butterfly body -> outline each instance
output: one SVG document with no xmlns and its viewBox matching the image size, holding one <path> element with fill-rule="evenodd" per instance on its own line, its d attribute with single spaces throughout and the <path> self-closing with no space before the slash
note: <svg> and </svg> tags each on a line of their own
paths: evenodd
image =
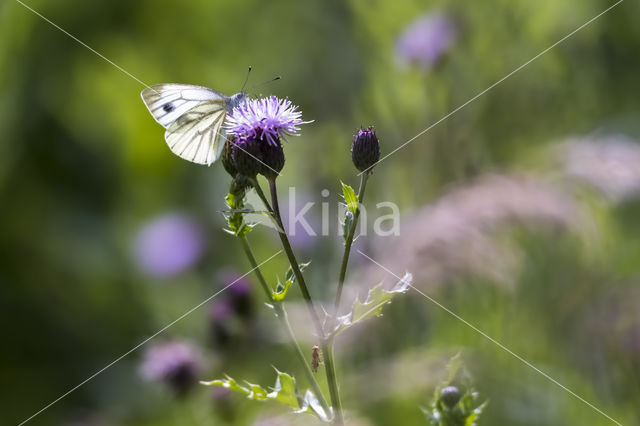
<svg viewBox="0 0 640 426">
<path fill-rule="evenodd" d="M 225 143 L 226 137 L 224 126 L 227 115 L 247 100 L 247 93 L 241 92 L 228 97 L 214 90 L 201 86 L 178 84 L 159 84 L 144 89 L 141 94 L 143 101 L 156 121 L 165 128 L 165 139 L 171 151 L 182 158 L 195 163 L 209 165 L 219 158 Z"/>
</svg>

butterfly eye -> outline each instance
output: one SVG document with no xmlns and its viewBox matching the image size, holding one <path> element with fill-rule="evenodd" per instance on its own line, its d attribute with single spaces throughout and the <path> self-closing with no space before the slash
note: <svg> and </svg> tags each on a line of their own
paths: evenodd
<svg viewBox="0 0 640 426">
<path fill-rule="evenodd" d="M 170 103 L 168 103 L 163 106 L 163 110 L 168 113 L 169 113 L 174 110 L 174 106 Z"/>
</svg>

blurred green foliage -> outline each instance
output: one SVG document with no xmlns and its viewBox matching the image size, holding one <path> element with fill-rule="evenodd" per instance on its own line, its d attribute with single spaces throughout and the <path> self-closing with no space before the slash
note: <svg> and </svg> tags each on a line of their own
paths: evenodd
<svg viewBox="0 0 640 426">
<path fill-rule="evenodd" d="M 172 155 L 138 95 L 144 86 L 71 39 L 15 1 L 5 0 L 0 5 L 0 309 L 3 342 L 0 354 L 1 413 L 6 425 L 23 421 L 222 287 L 215 273 L 224 266 L 249 270 L 236 240 L 224 233 L 222 211 L 230 180 L 218 164 L 210 168 L 192 165 Z M 31 0 L 25 2 L 145 83 L 175 82 L 202 84 L 230 94 L 239 90 L 248 64 L 254 67 L 251 84 L 281 75 L 282 80 L 256 90 L 291 98 L 314 123 L 286 145 L 287 164 L 279 186 L 295 185 L 316 200 L 321 189 L 329 188 L 332 203 L 340 200 L 340 179 L 354 186 L 357 182 L 349 153 L 352 132 L 360 125 L 375 124 L 385 155 L 612 4 L 603 0 L 381 1 L 124 1 Z M 640 202 L 632 200 L 613 206 L 585 191 L 580 197 L 597 219 L 599 245 L 586 247 L 576 236 L 519 230 L 509 237 L 525 251 L 524 267 L 513 289 L 506 290 L 482 278 L 468 278 L 441 289 L 433 296 L 623 424 L 640 419 L 640 367 L 638 346 L 623 345 L 628 324 L 640 324 L 638 316 L 620 316 L 621 306 L 639 306 Z M 379 165 L 370 180 L 366 203 L 393 200 L 407 213 L 428 203 L 455 184 L 495 170 L 546 170 L 549 166 L 541 150 L 568 136 L 603 131 L 639 136 L 640 4 L 626 1 Z M 442 379 L 441 372 L 450 354 L 463 349 L 477 386 L 489 401 L 480 425 L 607 425 L 611 422 L 414 293 L 401 296 L 357 341 L 338 351 L 344 404 L 356 424 L 426 424 L 419 408 Z M 139 378 L 140 352 L 134 352 L 35 418 L 33 424 L 157 425 L 168 424 L 244 424 L 285 411 L 226 396 L 211 397 L 210 388 L 197 388 L 182 400 Z M 208 233 L 207 255 L 193 269 L 166 279 L 149 278 L 137 268 L 131 254 L 135 234 L 149 219 L 168 211 L 185 211 L 202 221 Z M 455 21 L 460 33 L 450 52 L 431 70 L 399 66 L 393 50 L 398 36 L 418 15 L 443 10 Z M 294 363 L 286 345 L 266 338 L 228 346 L 208 345 L 211 364 L 206 380 L 225 372 L 261 383 L 272 381 L 272 364 L 283 370 Z M 340 238 L 324 238 L 304 255 L 314 260 L 308 271 L 316 297 L 329 297 L 338 270 Z M 357 383 L 388 373 L 390 365 L 409 366 L 414 353 L 434 368 L 408 371 L 425 381 L 394 393 Z M 203 307 L 172 327 L 165 336 L 186 337 L 207 346 L 207 307 Z M 262 260 L 278 250 L 269 230 L 251 233 Z M 285 259 L 281 257 L 264 266 L 265 277 L 284 276 Z M 257 314 L 272 325 L 267 311 Z"/>
</svg>

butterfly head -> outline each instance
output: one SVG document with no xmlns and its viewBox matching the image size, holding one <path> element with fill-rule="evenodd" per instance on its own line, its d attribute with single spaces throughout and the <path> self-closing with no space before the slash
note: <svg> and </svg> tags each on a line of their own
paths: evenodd
<svg viewBox="0 0 640 426">
<path fill-rule="evenodd" d="M 240 92 L 233 95 L 229 98 L 227 107 L 230 113 L 235 107 L 237 107 L 244 103 L 248 98 L 246 92 Z"/>
</svg>

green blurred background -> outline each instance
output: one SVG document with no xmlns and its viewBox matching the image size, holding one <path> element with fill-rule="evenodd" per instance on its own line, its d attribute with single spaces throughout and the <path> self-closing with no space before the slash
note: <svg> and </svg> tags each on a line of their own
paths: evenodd
<svg viewBox="0 0 640 426">
<path fill-rule="evenodd" d="M 20 423 L 222 287 L 227 275 L 250 270 L 237 242 L 223 231 L 222 202 L 230 180 L 218 164 L 208 168 L 188 163 L 171 154 L 138 94 L 144 87 L 13 0 L 3 0 L 0 6 L 0 303 L 2 342 L 0 354 L 0 416 L 4 425 Z M 556 190 L 580 213 L 558 225 L 530 224 L 517 213 L 515 223 L 491 225 L 491 237 L 512 248 L 518 264 L 503 283 L 490 273 L 441 274 L 442 283 L 416 281 L 431 295 L 624 425 L 640 424 L 640 215 L 638 147 L 640 102 L 640 4 L 627 0 L 379 165 L 368 186 L 367 202 L 394 201 L 408 221 L 430 204 L 459 188 L 473 188 L 488 173 L 535 177 Z M 228 94 L 239 91 L 248 65 L 254 66 L 249 85 L 280 75 L 282 80 L 253 91 L 290 98 L 312 122 L 286 146 L 287 163 L 279 182 L 283 194 L 290 185 L 309 200 L 322 200 L 320 190 L 329 189 L 332 212 L 339 199 L 339 180 L 358 185 L 348 150 L 357 126 L 375 124 L 384 155 L 613 4 L 602 0 L 368 1 L 124 1 L 31 0 L 26 3 L 147 84 L 179 82 L 209 86 Z M 613 423 L 412 291 L 394 302 L 383 318 L 357 332 L 338 349 L 344 404 L 353 425 L 427 424 L 419 408 L 427 405 L 451 355 L 461 351 L 482 398 L 490 401 L 480 425 L 605 425 Z M 198 386 L 179 398 L 161 384 L 145 381 L 139 372 L 146 348 L 140 348 L 33 419 L 32 424 L 117 425 L 310 424 L 314 419 L 287 414 L 286 407 L 255 403 Z M 235 314 L 216 316 L 222 296 L 192 313 L 156 339 L 191 341 L 204 357 L 201 380 L 227 374 L 268 385 L 273 381 L 272 365 L 302 377 L 256 289 L 248 318 Z M 149 225 L 177 216 L 198 232 L 194 261 L 176 271 L 155 272 L 144 265 L 141 239 Z M 446 16 L 453 28 L 451 42 L 432 64 L 403 61 L 397 45 L 405 30 L 423 15 Z M 308 273 L 315 297 L 330 298 L 340 258 L 340 238 L 334 235 L 297 243 L 302 256 L 314 260 Z M 562 155 L 567 139 L 587 136 L 601 145 L 592 170 L 571 174 Z M 270 229 L 260 228 L 250 235 L 261 260 L 279 249 Z M 287 263 L 282 255 L 263 267 L 266 277 L 283 276 Z M 384 259 L 384 246 L 367 237 L 362 243 Z M 628 190 L 614 197 L 604 180 L 611 178 Z M 481 195 L 482 201 L 500 210 L 490 189 Z M 398 244 L 405 244 L 413 230 L 402 226 Z M 353 271 L 367 268 L 366 262 L 354 258 Z M 411 227 L 430 226 L 413 219 Z M 377 280 L 391 278 L 379 269 Z"/>
</svg>

